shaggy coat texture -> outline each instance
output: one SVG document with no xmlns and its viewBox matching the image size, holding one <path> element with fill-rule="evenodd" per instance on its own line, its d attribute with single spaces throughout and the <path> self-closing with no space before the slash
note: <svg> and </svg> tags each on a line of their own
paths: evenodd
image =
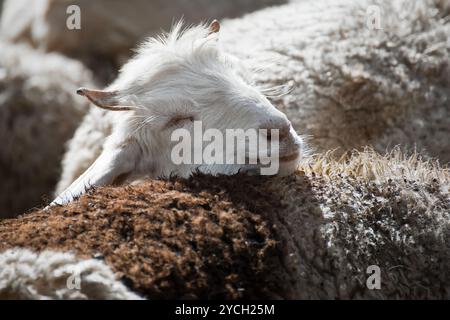
<svg viewBox="0 0 450 320">
<path fill-rule="evenodd" d="M 261 85 L 278 88 L 272 95 L 275 105 L 287 115 L 299 133 L 310 135 L 310 146 L 318 151 L 340 148 L 341 152 L 370 144 L 382 153 L 398 144 L 405 149 L 417 148 L 421 153 L 438 158 L 445 163 L 450 161 L 450 44 L 449 1 L 431 0 L 319 0 L 314 1 L 296 1 L 282 6 L 265 9 L 222 24 L 221 42 L 225 50 L 243 59 L 245 63 L 261 70 L 256 76 L 256 82 Z"/>
<path fill-rule="evenodd" d="M 88 108 L 88 103 L 83 99 L 73 94 L 81 84 L 92 83 L 91 73 L 77 62 L 56 54 L 43 54 L 23 45 L 13 45 L 0 41 L 0 178 L 0 218 L 15 215 L 42 203 L 42 197 L 50 194 L 60 173 L 60 165 L 65 143 L 72 135 Z"/>
<path fill-rule="evenodd" d="M 283 291 L 278 284 L 287 282 L 277 275 L 283 275 L 272 227 L 259 215 L 238 204 L 233 205 L 227 194 L 217 194 L 208 190 L 202 191 L 181 182 L 150 181 L 144 184 L 133 187 L 98 189 L 76 202 L 63 207 L 53 207 L 47 211 L 36 211 L 16 220 L 6 220 L 0 223 L 0 250 L 17 247 L 24 247 L 39 251 L 48 249 L 60 251 L 71 251 L 85 258 L 98 256 L 111 266 L 121 280 L 136 292 L 150 299 L 209 298 L 277 298 Z"/>
<path fill-rule="evenodd" d="M 15 248 L 4 252 L 0 254 L 0 263 L 2 267 L 0 271 L 0 299 L 32 299 L 36 300 L 51 299 L 134 299 L 141 299 L 137 295 L 131 292 L 120 282 L 116 280 L 114 274 L 109 267 L 97 259 L 81 259 L 70 253 L 65 253 L 50 251 L 44 251 L 38 254 L 26 249 Z"/>
<path fill-rule="evenodd" d="M 415 156 L 405 157 L 398 151 L 384 158 L 370 150 L 334 161 L 331 155 L 318 157 L 302 165 L 296 174 L 283 178 L 232 176 L 215 177 L 199 175 L 188 180 L 148 181 L 138 185 L 94 190 L 68 205 L 35 212 L 19 218 L 0 222 L 0 251 L 22 246 L 40 252 L 44 250 L 71 251 L 83 258 L 96 257 L 103 260 L 131 290 L 146 298 L 316 298 L 339 299 L 380 298 L 450 298 L 450 173 L 435 163 L 422 161 Z M 381 271 L 381 289 L 370 290 L 365 284 L 368 278 L 367 267 L 377 265 Z"/>
</svg>

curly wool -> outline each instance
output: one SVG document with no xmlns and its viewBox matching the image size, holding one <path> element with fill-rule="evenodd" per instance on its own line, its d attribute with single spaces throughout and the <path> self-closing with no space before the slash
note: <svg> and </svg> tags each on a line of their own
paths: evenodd
<svg viewBox="0 0 450 320">
<path fill-rule="evenodd" d="M 447 271 L 450 267 L 450 173 L 448 169 L 441 169 L 437 163 L 424 161 L 416 155 L 405 156 L 398 150 L 394 150 L 390 155 L 383 157 L 372 151 L 356 152 L 341 160 L 334 160 L 331 154 L 319 156 L 302 166 L 304 174 L 291 177 L 282 182 L 274 182 L 267 188 L 284 195 L 282 201 L 284 208 L 277 213 L 282 238 L 286 240 L 287 251 L 285 264 L 295 276 L 298 298 L 357 299 L 375 298 L 380 299 L 450 299 L 450 276 Z M 368 266 L 377 265 L 381 271 L 381 290 L 369 290 L 366 284 Z"/>
<path fill-rule="evenodd" d="M 36 253 L 26 249 L 14 248 L 0 253 L 0 295 L 0 299 L 32 299 L 36 300 L 49 299 L 108 299 L 135 300 L 141 297 L 129 291 L 121 282 L 117 281 L 111 269 L 101 261 L 94 259 L 81 259 L 70 253 L 47 251 Z"/>
<path fill-rule="evenodd" d="M 66 141 L 71 137 L 89 106 L 87 102 L 74 94 L 80 85 L 92 82 L 91 73 L 80 63 L 56 54 L 43 54 L 24 45 L 14 45 L 0 41 L 0 140 L 1 144 L 0 153 L 0 218 L 15 215 L 42 203 L 42 197 L 51 193 L 60 172 L 60 164 Z"/>
<path fill-rule="evenodd" d="M 134 186 L 101 188 L 90 192 L 69 205 L 36 212 L 15 220 L 0 222 L 0 250 L 21 246 L 38 250 L 74 250 L 81 255 L 92 256 L 99 252 L 115 272 L 124 276 L 129 287 L 150 298 L 204 297 L 253 298 L 360 299 L 376 298 L 415 299 L 423 298 L 450 299 L 450 171 L 434 162 L 425 161 L 416 155 L 407 157 L 397 150 L 385 157 L 368 150 L 353 153 L 337 161 L 331 153 L 315 157 L 301 165 L 298 172 L 289 177 L 195 176 L 188 180 L 148 181 Z M 366 286 L 368 267 L 377 265 L 381 272 L 381 289 L 371 290 Z"/>
<path fill-rule="evenodd" d="M 277 251 L 276 242 L 268 224 L 260 216 L 241 207 L 231 205 L 226 196 L 218 196 L 210 192 L 193 193 L 181 183 L 162 181 L 148 181 L 140 186 L 120 188 L 100 188 L 67 206 L 51 207 L 47 210 L 33 212 L 20 218 L 0 222 L 0 251 L 10 248 L 24 247 L 39 251 L 45 250 L 70 251 L 84 257 L 96 256 L 105 261 L 128 286 L 143 296 L 150 299 L 211 298 L 231 299 L 244 298 L 278 298 L 283 293 L 279 284 L 284 283 Z"/>
<path fill-rule="evenodd" d="M 238 19 L 223 21 L 221 39 L 225 50 L 236 55 L 260 71 L 256 76 L 256 82 L 263 87 L 276 88 L 268 91 L 273 97 L 274 104 L 286 114 L 298 132 L 310 135 L 310 146 L 321 152 L 337 148 L 342 152 L 370 144 L 381 154 L 397 145 L 410 150 L 415 148 L 425 155 L 436 157 L 445 163 L 450 161 L 450 62 L 450 39 L 449 7 L 447 1 L 433 0 L 410 1 L 406 0 L 320 0 L 316 1 L 296 1 L 282 6 L 265 9 Z M 380 9 L 380 29 L 372 29 L 367 26 L 372 14 Z"/>
</svg>

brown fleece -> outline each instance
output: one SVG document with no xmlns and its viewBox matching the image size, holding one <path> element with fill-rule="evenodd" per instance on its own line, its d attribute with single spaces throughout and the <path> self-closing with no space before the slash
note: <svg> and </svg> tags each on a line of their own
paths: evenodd
<svg viewBox="0 0 450 320">
<path fill-rule="evenodd" d="M 39 252 L 49 249 L 74 252 L 81 256 L 104 259 L 129 288 L 149 298 L 288 298 L 323 299 L 450 299 L 450 171 L 435 162 L 424 161 L 416 155 L 405 156 L 398 150 L 384 157 L 368 150 L 354 153 L 337 161 L 332 154 L 319 155 L 302 164 L 299 170 L 290 176 L 269 178 L 237 176 L 225 177 L 196 176 L 190 180 L 148 181 L 135 186 L 102 188 L 91 192 L 67 206 L 33 212 L 13 220 L 0 222 L 0 251 L 18 246 L 33 249 Z M 368 288 L 369 266 L 377 266 L 380 270 L 380 289 Z"/>
<path fill-rule="evenodd" d="M 0 251 L 18 246 L 41 251 L 45 249 L 72 251 L 83 257 L 97 257 L 106 261 L 127 286 L 148 298 L 154 299 L 181 298 L 277 298 L 285 296 L 287 290 L 281 286 L 286 276 L 279 267 L 278 246 L 272 225 L 267 219 L 256 212 L 265 212 L 264 207 L 274 206 L 274 200 L 258 191 L 258 178 L 240 177 L 225 178 L 227 184 L 232 187 L 243 197 L 232 201 L 223 188 L 213 186 L 221 180 L 210 177 L 203 177 L 185 182 L 179 181 L 149 181 L 140 185 L 115 188 L 101 188 L 90 192 L 68 206 L 35 211 L 18 219 L 0 221 Z M 261 199 L 250 201 L 245 199 Z"/>
</svg>

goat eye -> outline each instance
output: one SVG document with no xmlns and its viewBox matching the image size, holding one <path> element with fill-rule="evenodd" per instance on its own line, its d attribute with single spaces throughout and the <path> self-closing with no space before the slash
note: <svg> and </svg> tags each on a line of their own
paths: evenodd
<svg viewBox="0 0 450 320">
<path fill-rule="evenodd" d="M 194 121 L 194 117 L 192 116 L 177 116 L 172 118 L 171 118 L 167 124 L 167 127 L 179 127 L 183 125 L 187 122 L 192 122 Z"/>
</svg>

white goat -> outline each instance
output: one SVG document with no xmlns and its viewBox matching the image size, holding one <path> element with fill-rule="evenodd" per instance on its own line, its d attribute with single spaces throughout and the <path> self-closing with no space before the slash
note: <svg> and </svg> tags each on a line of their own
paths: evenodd
<svg viewBox="0 0 450 320">
<path fill-rule="evenodd" d="M 403 0 L 392 2 L 385 0 L 376 2 L 382 12 L 382 30 L 367 28 L 367 8 L 374 3 L 369 0 L 317 0 L 313 1 L 296 1 L 282 6 L 265 9 L 238 19 L 230 20 L 224 23 L 220 42 L 223 50 L 238 59 L 232 59 L 235 70 L 241 70 L 252 65 L 263 70 L 251 76 L 258 86 L 278 87 L 288 85 L 289 93 L 282 95 L 277 92 L 266 91 L 274 105 L 287 115 L 295 129 L 311 135 L 310 144 L 318 151 L 339 148 L 343 151 L 371 144 L 379 153 L 399 144 L 408 149 L 416 147 L 420 152 L 448 163 L 450 156 L 450 145 L 448 137 L 450 125 L 449 90 L 449 44 L 450 24 L 447 19 L 443 19 L 448 12 L 442 1 L 434 0 L 411 1 Z M 93 109 L 86 117 L 71 141 L 63 162 L 63 173 L 55 192 L 60 193 L 88 168 L 101 153 L 107 136 L 111 133 L 114 115 L 99 109 Z M 192 41 L 184 37 L 178 44 L 168 43 L 164 50 L 183 56 Z M 168 59 L 165 52 L 157 58 L 150 58 L 157 68 Z M 148 49 L 152 57 L 157 57 L 156 51 L 161 52 L 160 46 L 151 45 L 158 50 Z M 137 70 L 132 77 L 146 70 L 134 61 Z M 187 97 L 202 92 L 197 89 L 188 91 Z M 402 19 L 398 19 L 398 11 L 403 13 Z M 125 79 L 123 73 L 116 84 Z"/>
<path fill-rule="evenodd" d="M 72 162 L 72 178 L 87 161 L 92 165 L 56 199 L 52 204 L 64 204 L 83 193 L 88 187 L 117 184 L 147 176 L 155 178 L 175 175 L 186 177 L 195 171 L 216 174 L 230 174 L 260 168 L 259 164 L 252 165 L 230 164 L 173 164 L 170 155 L 175 143 L 171 141 L 171 134 L 177 127 L 193 132 L 193 121 L 202 121 L 205 130 L 213 128 L 225 133 L 225 129 L 262 129 L 279 131 L 279 148 L 280 174 L 294 172 L 302 152 L 303 141 L 296 134 L 286 116 L 275 108 L 257 88 L 252 85 L 250 73 L 245 66 L 220 50 L 218 40 L 219 23 L 215 21 L 208 27 L 201 25 L 183 31 L 181 22 L 165 37 L 151 38 L 138 50 L 138 54 L 124 66 L 117 80 L 105 91 L 79 89 L 78 93 L 86 97 L 98 107 L 114 111 L 115 115 L 95 121 L 107 126 L 98 137 L 91 135 L 95 128 L 90 121 L 85 121 L 83 132 L 89 135 L 76 135 L 74 139 L 85 146 L 83 152 L 89 153 L 88 160 L 77 163 L 75 159 L 65 159 Z M 86 151 L 86 144 L 97 144 L 90 153 Z M 103 144 L 102 152 L 98 156 L 98 144 Z M 69 178 L 59 185 L 69 183 L 74 180 Z M 108 128 L 112 128 L 112 134 L 105 140 L 109 132 Z"/>
</svg>

